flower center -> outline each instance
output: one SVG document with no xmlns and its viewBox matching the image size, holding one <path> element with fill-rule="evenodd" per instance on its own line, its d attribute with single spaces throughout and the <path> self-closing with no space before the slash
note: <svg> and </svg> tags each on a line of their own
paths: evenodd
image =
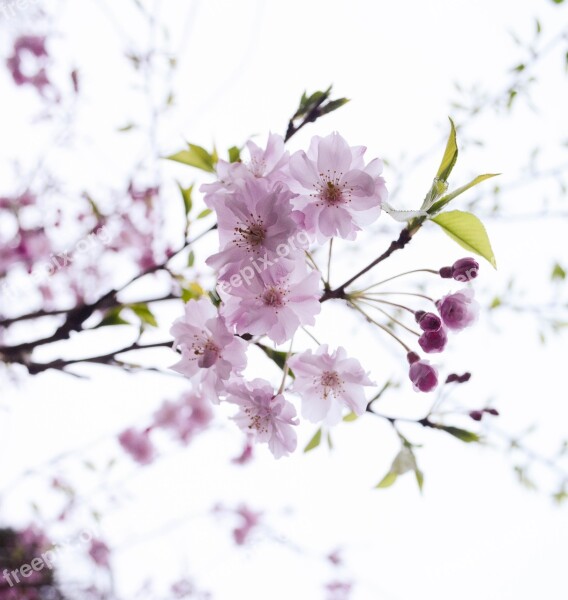
<svg viewBox="0 0 568 600">
<path fill-rule="evenodd" d="M 335 205 L 341 203 L 343 199 L 342 190 L 335 183 L 331 181 L 327 181 L 327 183 L 323 190 L 322 195 L 323 199 L 330 205 Z"/>
<path fill-rule="evenodd" d="M 265 305 L 270 307 L 279 308 L 283 306 L 284 302 L 285 290 L 276 286 L 271 286 L 265 290 L 262 296 L 262 300 Z"/>
<path fill-rule="evenodd" d="M 259 159 L 256 157 L 252 157 L 248 165 L 248 169 L 255 177 L 259 178 L 263 176 L 267 167 L 265 160 Z"/>
<path fill-rule="evenodd" d="M 259 433 L 267 433 L 271 414 L 269 409 L 262 412 L 265 414 L 260 414 L 248 407 L 243 410 L 250 420 L 247 428 L 256 430 Z"/>
<path fill-rule="evenodd" d="M 215 364 L 219 357 L 221 352 L 220 348 L 209 338 L 195 336 L 196 338 L 192 345 L 191 350 L 198 362 L 199 367 L 204 368 L 208 368 Z"/>
<path fill-rule="evenodd" d="M 245 223 L 241 226 L 234 229 L 235 244 L 240 247 L 256 248 L 262 244 L 266 237 L 266 228 L 264 227 L 263 220 L 259 218 L 252 220 Z"/>
<path fill-rule="evenodd" d="M 319 173 L 319 181 L 314 184 L 316 194 L 310 194 L 314 197 L 322 204 L 331 207 L 342 205 L 350 202 L 353 189 L 348 186 L 348 182 L 342 181 L 343 173 L 329 170 L 328 171 Z"/>
<path fill-rule="evenodd" d="M 323 399 L 328 399 L 330 392 L 336 398 L 343 390 L 343 382 L 339 375 L 336 371 L 325 371 L 321 376 L 320 380 L 320 384 L 322 388 Z"/>
</svg>

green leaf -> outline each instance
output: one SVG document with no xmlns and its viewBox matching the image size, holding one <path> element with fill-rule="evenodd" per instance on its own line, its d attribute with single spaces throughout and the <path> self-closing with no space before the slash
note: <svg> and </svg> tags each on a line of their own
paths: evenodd
<svg viewBox="0 0 568 600">
<path fill-rule="evenodd" d="M 158 324 L 155 317 L 149 308 L 147 304 L 143 303 L 136 304 L 127 305 L 136 315 L 143 323 L 157 328 Z"/>
<path fill-rule="evenodd" d="M 237 146 L 233 146 L 228 149 L 229 161 L 231 163 L 240 162 L 241 158 L 240 157 L 240 148 L 236 147 Z"/>
<path fill-rule="evenodd" d="M 192 299 L 198 299 L 205 294 L 205 291 L 199 283 L 195 282 L 191 282 L 186 286 L 182 289 L 182 301 L 185 303 Z"/>
<path fill-rule="evenodd" d="M 208 208 L 202 211 L 197 215 L 197 219 L 202 219 L 206 217 L 212 213 L 212 210 Z"/>
<path fill-rule="evenodd" d="M 193 267 L 195 260 L 195 255 L 194 251 L 191 251 L 188 256 L 187 266 L 191 268 L 192 267 Z"/>
<path fill-rule="evenodd" d="M 416 467 L 414 471 L 417 483 L 420 491 L 422 492 L 423 488 L 424 477 L 422 471 Z"/>
<path fill-rule="evenodd" d="M 120 314 L 124 307 L 120 306 L 108 310 L 103 318 L 99 324 L 95 328 L 107 326 L 126 325 L 133 325 L 121 317 Z"/>
<path fill-rule="evenodd" d="M 284 369 L 288 353 L 286 352 L 274 350 L 275 349 L 260 343 L 255 344 L 265 353 L 267 357 L 271 359 L 280 369 Z M 295 377 L 289 369 L 290 376 Z"/>
<path fill-rule="evenodd" d="M 321 108 L 320 113 L 321 116 L 328 114 L 338 109 L 351 101 L 347 98 L 342 98 L 338 99 L 329 101 L 326 105 Z"/>
<path fill-rule="evenodd" d="M 192 206 L 192 193 L 194 186 L 193 184 L 187 188 L 183 188 L 178 181 L 178 186 L 182 196 L 184 204 L 185 214 L 188 215 L 191 210 Z"/>
<path fill-rule="evenodd" d="M 434 203 L 427 209 L 429 214 L 435 214 L 438 212 L 452 200 L 464 192 L 485 180 L 500 175 L 498 174 L 484 174 L 478 176 L 467 184 L 442 197 L 436 202 Z"/>
<path fill-rule="evenodd" d="M 304 449 L 304 453 L 306 453 L 314 449 L 320 445 L 322 436 L 322 430 L 321 428 L 316 431 L 316 432 Z"/>
<path fill-rule="evenodd" d="M 553 268 L 551 276 L 552 281 L 553 280 L 565 280 L 566 278 L 566 272 L 564 268 L 558 263 L 556 263 Z"/>
<path fill-rule="evenodd" d="M 382 489 L 387 488 L 393 485 L 396 481 L 398 477 L 397 473 L 389 471 L 385 476 L 375 487 L 375 489 Z"/>
<path fill-rule="evenodd" d="M 438 425 L 436 428 L 444 431 L 466 443 L 479 442 L 481 439 L 479 435 L 475 433 L 461 428 L 450 426 Z"/>
<path fill-rule="evenodd" d="M 354 412 L 350 412 L 350 413 L 343 417 L 343 421 L 346 422 L 352 422 L 358 419 L 358 417 Z"/>
<path fill-rule="evenodd" d="M 188 150 L 184 150 L 166 157 L 167 159 L 184 164 L 209 172 L 215 172 L 215 166 L 216 162 L 215 157 L 215 152 L 213 155 L 200 146 L 192 144 L 188 144 Z"/>
<path fill-rule="evenodd" d="M 467 250 L 477 254 L 488 260 L 493 267 L 496 268 L 496 262 L 489 238 L 484 226 L 478 218 L 470 213 L 456 210 L 442 213 L 430 219 L 441 227 L 445 232 L 461 246 Z"/>
<path fill-rule="evenodd" d="M 440 166 L 435 178 L 446 182 L 457 160 L 458 154 L 457 139 L 455 126 L 453 121 L 450 117 L 451 130 L 447 142 L 445 150 Z"/>
<path fill-rule="evenodd" d="M 118 132 L 127 132 L 135 128 L 137 124 L 133 123 L 129 123 L 117 129 Z"/>
</svg>

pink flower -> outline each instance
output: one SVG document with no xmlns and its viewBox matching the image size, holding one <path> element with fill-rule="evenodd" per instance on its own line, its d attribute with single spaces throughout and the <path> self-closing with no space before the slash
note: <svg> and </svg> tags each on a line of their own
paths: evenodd
<svg viewBox="0 0 568 600">
<path fill-rule="evenodd" d="M 365 147 L 349 147 L 346 141 L 337 133 L 333 133 L 325 138 L 313 137 L 308 154 L 303 151 L 296 152 L 290 159 L 290 176 L 289 185 L 292 191 L 300 195 L 293 200 L 293 206 L 305 214 L 305 226 L 308 232 L 317 234 L 318 241 L 322 242 L 334 236 L 353 240 L 362 226 L 371 223 L 379 216 L 381 204 L 387 197 L 387 191 L 382 176 L 382 163 L 378 158 L 365 166 L 363 158 Z"/>
<path fill-rule="evenodd" d="M 242 520 L 242 524 L 233 530 L 233 536 L 236 544 L 241 546 L 245 544 L 254 528 L 258 526 L 262 513 L 253 511 L 247 505 L 242 505 L 236 510 L 236 514 L 240 516 Z"/>
<path fill-rule="evenodd" d="M 273 187 L 264 179 L 244 181 L 243 187 L 232 194 L 229 201 L 224 197 L 217 197 L 210 202 L 217 214 L 221 251 L 207 259 L 206 263 L 220 272 L 219 280 L 229 280 L 231 276 L 240 270 L 255 273 L 251 262 L 256 262 L 260 268 L 263 260 L 288 261 L 284 257 L 289 255 L 290 260 L 296 258 L 300 249 L 304 248 L 308 241 L 306 234 L 299 231 L 298 224 L 293 215 L 290 200 L 294 195 L 281 184 L 277 184 Z"/>
<path fill-rule="evenodd" d="M 190 300 L 185 307 L 185 315 L 175 321 L 171 329 L 171 333 L 174 338 L 174 347 L 181 349 L 182 359 L 171 368 L 191 378 L 201 374 L 207 376 L 197 378 L 202 382 L 209 382 L 218 393 L 222 391 L 231 374 L 240 372 L 246 366 L 245 341 L 233 335 L 226 326 L 224 318 L 218 314 L 217 310 L 209 300 L 203 297 L 198 300 Z"/>
<path fill-rule="evenodd" d="M 290 339 L 301 325 L 314 325 L 316 316 L 321 311 L 320 296 L 319 275 L 316 271 L 308 272 L 304 265 L 299 265 L 290 273 L 274 267 L 255 275 L 249 283 L 234 287 L 227 285 L 221 287 L 230 288 L 230 293 L 225 296 L 222 312 L 230 325 L 236 325 L 237 333 L 264 334 L 276 343 L 280 344 Z"/>
<path fill-rule="evenodd" d="M 161 427 L 169 430 L 182 442 L 187 444 L 192 440 L 194 436 L 206 429 L 213 418 L 213 413 L 210 402 L 203 394 L 192 390 L 183 394 L 177 402 L 165 401 L 161 407 L 154 415 L 154 427 Z"/>
<path fill-rule="evenodd" d="M 203 184 L 199 191 L 206 192 L 205 201 L 209 207 L 216 193 L 224 194 L 235 191 L 245 180 L 254 178 L 258 179 L 262 178 L 274 183 L 284 179 L 284 171 L 288 166 L 289 155 L 285 148 L 282 136 L 270 133 L 268 137 L 266 148 L 262 149 L 250 139 L 245 145 L 250 158 L 231 163 L 222 160 L 218 161 L 216 169 L 218 181 L 211 184 Z"/>
<path fill-rule="evenodd" d="M 255 378 L 252 382 L 236 381 L 229 386 L 228 391 L 227 401 L 238 405 L 240 409 L 234 420 L 243 431 L 254 435 L 254 441 L 261 443 L 268 443 L 269 448 L 275 458 L 279 458 L 295 450 L 297 443 L 297 437 L 293 426 L 297 425 L 296 411 L 293 405 L 285 399 L 282 394 L 275 395 L 272 385 L 267 381 Z"/>
<path fill-rule="evenodd" d="M 34 86 L 42 94 L 45 88 L 49 87 L 50 85 L 45 66 L 48 55 L 45 44 L 46 41 L 44 37 L 36 36 L 22 36 L 15 41 L 14 48 L 14 53 L 7 60 L 7 65 L 11 73 L 15 83 L 19 86 L 27 84 Z M 36 64 L 35 72 L 30 74 L 22 67 L 27 59 L 26 55 L 34 57 Z"/>
<path fill-rule="evenodd" d="M 351 597 L 351 593 L 353 589 L 353 584 L 349 582 L 341 581 L 333 581 L 325 585 L 325 588 L 328 593 L 325 600 L 347 600 Z"/>
<path fill-rule="evenodd" d="M 470 325 L 476 320 L 479 308 L 478 304 L 473 298 L 474 294 L 473 290 L 466 288 L 456 293 L 447 295 L 436 303 L 441 317 L 444 324 L 449 329 L 455 331 L 459 331 Z"/>
<path fill-rule="evenodd" d="M 232 459 L 231 462 L 241 466 L 249 463 L 253 459 L 254 455 L 254 448 L 252 442 L 252 436 L 247 436 L 244 446 L 240 454 Z"/>
<path fill-rule="evenodd" d="M 91 542 L 89 550 L 89 554 L 92 559 L 96 565 L 107 568 L 110 566 L 110 550 L 106 544 L 102 541 L 94 538 Z"/>
<path fill-rule="evenodd" d="M 367 404 L 363 387 L 374 385 L 370 380 L 357 359 L 348 358 L 345 349 L 340 347 L 330 355 L 328 347 L 325 343 L 314 353 L 310 350 L 294 356 L 288 362 L 296 377 L 292 389 L 302 397 L 302 415 L 313 423 L 322 422 L 331 425 L 338 423 L 342 417 L 343 408 L 346 407 L 359 416 L 365 412 Z"/>
<path fill-rule="evenodd" d="M 155 459 L 155 450 L 149 436 L 150 430 L 139 431 L 133 428 L 129 428 L 120 434 L 118 439 L 120 444 L 126 452 L 130 455 L 132 459 L 142 465 L 150 464 Z"/>
<path fill-rule="evenodd" d="M 417 360 L 410 365 L 409 373 L 409 377 L 413 384 L 414 391 L 427 392 L 433 391 L 437 387 L 438 381 L 438 373 L 436 368 L 427 361 L 423 360 Z"/>
</svg>

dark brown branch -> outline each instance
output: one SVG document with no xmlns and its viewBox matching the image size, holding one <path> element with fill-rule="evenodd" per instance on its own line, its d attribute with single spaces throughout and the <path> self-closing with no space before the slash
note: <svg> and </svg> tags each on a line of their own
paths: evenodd
<svg viewBox="0 0 568 600">
<path fill-rule="evenodd" d="M 33 375 L 52 369 L 64 371 L 66 367 L 76 364 L 83 363 L 88 363 L 110 365 L 125 364 L 117 360 L 117 356 L 126 352 L 163 347 L 172 348 L 173 341 L 167 341 L 141 345 L 136 342 L 127 347 L 121 349 L 107 354 L 91 357 L 67 360 L 59 359 L 46 363 L 31 363 L 27 365 L 29 373 Z"/>
</svg>

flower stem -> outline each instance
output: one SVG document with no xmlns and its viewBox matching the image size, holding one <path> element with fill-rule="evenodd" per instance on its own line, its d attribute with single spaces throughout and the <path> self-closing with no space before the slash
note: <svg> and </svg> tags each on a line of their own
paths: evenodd
<svg viewBox="0 0 568 600">
<path fill-rule="evenodd" d="M 392 337 L 404 348 L 407 353 L 411 352 L 411 348 L 404 343 L 400 338 L 389 329 L 385 326 L 377 322 L 364 311 L 354 302 L 349 300 L 349 304 L 364 316 L 367 320 L 375 325 L 387 333 Z"/>
</svg>

